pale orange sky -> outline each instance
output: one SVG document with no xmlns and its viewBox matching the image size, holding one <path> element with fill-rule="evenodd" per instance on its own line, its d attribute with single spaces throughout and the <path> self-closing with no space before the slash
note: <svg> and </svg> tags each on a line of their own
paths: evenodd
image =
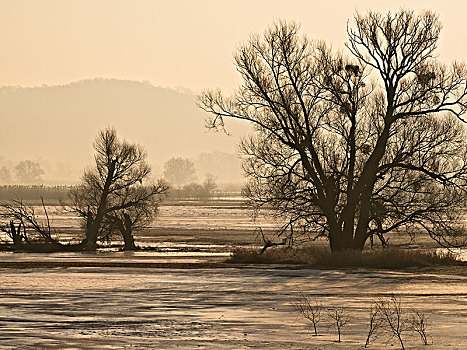
<svg viewBox="0 0 467 350">
<path fill-rule="evenodd" d="M 0 0 L 0 85 L 12 85 L 33 86 L 44 84 L 63 84 L 81 79 L 97 77 L 150 81 L 154 85 L 170 87 L 182 86 L 197 91 L 211 87 L 220 87 L 228 91 L 238 85 L 238 77 L 232 63 L 232 54 L 241 41 L 246 40 L 252 33 L 261 32 L 275 19 L 294 20 L 302 24 L 302 32 L 315 39 L 324 39 L 338 47 L 342 47 L 346 39 L 346 24 L 356 11 L 364 12 L 369 9 L 380 11 L 394 10 L 403 7 L 415 9 L 434 9 L 440 16 L 444 27 L 440 43 L 440 55 L 443 60 L 467 60 L 467 22 L 465 17 L 467 6 L 466 1 L 372 1 L 238 0 L 234 1 L 208 0 L 177 1 L 109 0 Z"/>
</svg>

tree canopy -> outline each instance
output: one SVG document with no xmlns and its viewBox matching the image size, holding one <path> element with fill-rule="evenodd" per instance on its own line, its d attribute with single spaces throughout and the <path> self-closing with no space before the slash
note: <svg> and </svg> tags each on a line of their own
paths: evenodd
<svg viewBox="0 0 467 350">
<path fill-rule="evenodd" d="M 195 166 L 193 161 L 180 157 L 172 157 L 164 163 L 164 170 L 163 174 L 165 179 L 170 183 L 176 186 L 178 186 L 194 181 L 196 178 L 196 171 Z"/>
<path fill-rule="evenodd" d="M 95 167 L 86 170 L 80 184 L 70 192 L 70 198 L 73 204 L 72 209 L 85 220 L 86 236 L 82 243 L 83 249 L 95 251 L 97 239 L 110 238 L 116 229 L 121 233 L 124 239 L 126 248 L 133 249 L 134 245 L 132 230 L 140 227 L 153 219 L 163 195 L 167 192 L 168 187 L 163 181 L 151 182 L 150 177 L 150 167 L 146 160 L 146 153 L 141 146 L 124 141 L 118 139 L 116 129 L 108 128 L 99 132 L 94 142 L 95 156 Z"/>
<path fill-rule="evenodd" d="M 14 169 L 16 174 L 16 178 L 22 183 L 26 183 L 28 184 L 40 182 L 42 179 L 42 177 L 45 173 L 38 162 L 33 161 L 29 160 L 25 160 L 18 163 Z"/>
</svg>

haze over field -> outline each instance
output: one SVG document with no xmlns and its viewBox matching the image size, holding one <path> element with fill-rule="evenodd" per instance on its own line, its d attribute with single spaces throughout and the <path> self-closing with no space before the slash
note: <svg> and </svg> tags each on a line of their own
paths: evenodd
<svg viewBox="0 0 467 350">
<path fill-rule="evenodd" d="M 238 136 L 245 133 L 248 127 L 242 123 L 227 125 L 232 137 L 207 132 L 204 127 L 205 114 L 195 106 L 195 95 L 205 89 L 219 87 L 230 94 L 241 82 L 233 63 L 232 53 L 254 33 L 260 33 L 276 19 L 300 22 L 303 33 L 316 40 L 325 40 L 337 48 L 344 49 L 347 22 L 357 11 L 364 12 L 370 9 L 382 12 L 408 6 L 416 11 L 431 9 L 438 13 L 444 26 L 439 45 L 440 57 L 445 61 L 467 58 L 467 47 L 461 45 L 467 38 L 462 1 L 439 2 L 435 1 L 347 1 L 338 3 L 297 0 L 287 2 L 259 0 L 254 2 L 243 0 L 234 2 L 206 0 L 194 1 L 123 1 L 103 0 L 90 2 L 45 0 L 41 1 L 0 1 L 0 38 L 3 54 L 0 58 L 0 115 L 2 135 L 0 139 L 0 184 L 9 181 L 2 180 L 5 170 L 15 183 L 14 167 L 23 160 L 38 161 L 45 172 L 41 178 L 47 183 L 76 183 L 83 169 L 92 159 L 91 143 L 99 129 L 111 125 L 116 127 L 121 137 L 141 144 L 147 148 L 155 175 L 161 175 L 163 162 L 173 156 L 180 156 L 196 160 L 201 153 L 219 152 L 227 154 L 228 162 L 214 164 L 211 169 L 198 169 L 198 179 L 202 180 L 206 172 L 215 174 L 219 182 L 242 182 L 239 161 L 235 158 Z"/>
<path fill-rule="evenodd" d="M 92 161 L 92 143 L 97 131 L 110 125 L 115 127 L 121 137 L 141 144 L 147 149 L 150 161 L 157 175 L 161 175 L 162 165 L 170 157 L 181 156 L 193 159 L 196 163 L 201 154 L 217 152 L 219 157 L 226 158 L 229 164 L 210 166 L 201 160 L 198 176 L 201 181 L 205 173 L 211 173 L 224 182 L 241 182 L 241 174 L 239 162 L 235 155 L 238 136 L 248 131 L 248 125 L 241 123 L 230 123 L 228 127 L 232 137 L 222 133 L 208 132 L 204 125 L 205 114 L 195 105 L 195 96 L 188 90 L 177 90 L 166 88 L 155 87 L 148 83 L 123 80 L 94 79 L 81 81 L 61 86 L 46 86 L 33 88 L 5 87 L 0 89 L 0 114 L 2 121 L 2 144 L 7 146 L 0 151 L 0 166 L 6 165 L 11 169 L 16 165 L 15 160 L 33 159 L 39 162 L 44 170 L 44 179 L 54 183 L 72 183 L 78 180 L 84 166 Z"/>
<path fill-rule="evenodd" d="M 333 1 L 293 0 L 240 0 L 234 1 L 202 0 L 193 1 L 181 0 L 168 1 L 152 0 L 125 1 L 111 0 L 82 1 L 76 0 L 61 1 L 57 0 L 29 1 L 25 0 L 0 0 L 0 40 L 3 53 L 0 57 L 0 86 L 11 85 L 29 86 L 67 84 L 73 81 L 98 77 L 115 78 L 142 81 L 147 80 L 156 86 L 183 86 L 198 92 L 210 87 L 219 87 L 225 90 L 234 90 L 241 80 L 232 64 L 232 52 L 253 33 L 261 33 L 276 19 L 300 22 L 303 32 L 313 39 L 325 40 L 335 47 L 343 49 L 347 39 L 346 30 L 347 22 L 358 11 L 363 13 L 369 9 L 383 13 L 403 7 L 415 10 L 431 9 L 438 13 L 444 26 L 439 48 L 442 61 L 467 58 L 467 46 L 458 44 L 466 42 L 467 34 L 465 27 L 465 0 L 440 1 L 432 0 L 373 0 Z"/>
</svg>

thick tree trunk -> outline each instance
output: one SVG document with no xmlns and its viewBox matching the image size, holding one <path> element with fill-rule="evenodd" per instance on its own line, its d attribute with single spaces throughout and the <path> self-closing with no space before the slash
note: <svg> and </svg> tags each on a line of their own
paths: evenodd
<svg viewBox="0 0 467 350">
<path fill-rule="evenodd" d="M 99 231 L 101 227 L 102 222 L 104 218 L 107 213 L 107 204 L 108 196 L 110 192 L 110 188 L 112 184 L 117 160 L 113 159 L 109 165 L 105 183 L 102 192 L 96 214 L 94 217 L 88 209 L 87 223 L 86 228 L 86 237 L 80 244 L 84 250 L 95 251 L 97 247 L 97 240 Z"/>
<path fill-rule="evenodd" d="M 13 242 L 13 246 L 15 250 L 16 249 L 20 247 L 22 243 L 23 239 L 23 235 L 22 237 L 20 230 L 21 230 L 21 223 L 19 223 L 17 229 L 15 226 L 13 220 L 11 220 L 10 223 L 10 231 Z"/>
<path fill-rule="evenodd" d="M 86 236 L 83 240 L 79 245 L 80 246 L 82 250 L 89 251 L 95 251 L 97 247 L 98 226 L 97 228 L 96 224 L 95 219 L 92 213 L 88 210 L 87 217 L 86 228 L 85 233 L 86 231 Z"/>
<path fill-rule="evenodd" d="M 339 228 L 334 228 L 336 229 L 330 231 L 329 237 L 331 252 L 334 253 L 340 252 L 348 250 L 353 250 L 362 251 L 368 237 L 367 235 L 361 236 L 353 235 L 354 232 L 344 231 Z"/>
<path fill-rule="evenodd" d="M 126 230 L 121 231 L 124 241 L 124 250 L 135 250 L 136 247 L 135 244 L 134 238 L 132 234 L 131 229 L 130 230 L 124 229 Z"/>
<path fill-rule="evenodd" d="M 362 251 L 368 238 L 368 235 L 366 234 L 363 236 L 355 236 L 353 240 L 353 247 L 352 249 L 360 251 Z"/>
<path fill-rule="evenodd" d="M 97 240 L 89 237 L 87 236 L 80 244 L 81 250 L 88 251 L 96 251 L 97 247 Z"/>
<path fill-rule="evenodd" d="M 354 237 L 350 234 L 339 229 L 330 232 L 329 237 L 331 252 L 335 253 L 344 251 L 349 250 L 357 250 L 362 251 L 366 240 L 362 242 Z"/>
<path fill-rule="evenodd" d="M 98 210 L 98 212 L 93 219 L 91 213 L 88 214 L 92 219 L 88 222 L 86 232 L 86 236 L 82 243 L 84 250 L 95 251 L 97 247 L 97 241 L 102 222 L 104 218 L 104 214 L 105 206 L 103 210 Z"/>
<path fill-rule="evenodd" d="M 124 222 L 123 222 L 121 231 L 124 241 L 124 250 L 135 250 L 135 245 L 134 238 L 132 234 L 132 223 L 130 215 L 126 213 L 123 214 L 124 218 Z"/>
<path fill-rule="evenodd" d="M 126 230 L 125 229 L 124 241 L 125 245 L 124 249 L 127 250 L 133 250 L 137 247 L 135 247 L 134 237 L 132 233 L 133 225 L 130 215 L 124 213 L 124 222 Z"/>
<path fill-rule="evenodd" d="M 335 239 L 331 238 L 332 236 L 330 235 L 330 245 L 331 251 L 332 253 L 336 253 L 345 251 L 350 250 L 362 251 L 366 242 L 366 240 L 364 241 L 353 238 L 354 239 Z"/>
</svg>

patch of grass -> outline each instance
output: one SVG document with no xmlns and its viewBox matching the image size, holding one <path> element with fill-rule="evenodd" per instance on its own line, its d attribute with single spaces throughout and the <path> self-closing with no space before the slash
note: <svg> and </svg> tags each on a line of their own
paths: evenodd
<svg viewBox="0 0 467 350">
<path fill-rule="evenodd" d="M 247 248 L 239 248 L 234 250 L 229 262 L 233 263 L 256 264 L 281 264 L 304 265 L 312 267 L 356 267 L 379 268 L 397 268 L 457 265 L 466 263 L 459 260 L 456 255 L 448 252 L 445 253 L 434 250 L 410 249 L 404 249 L 392 247 L 382 249 L 368 250 L 361 252 L 352 250 L 336 253 L 332 253 L 328 247 L 320 246 L 309 246 L 305 247 L 290 249 L 276 248 L 268 249 L 262 255 L 257 249 Z"/>
</svg>

